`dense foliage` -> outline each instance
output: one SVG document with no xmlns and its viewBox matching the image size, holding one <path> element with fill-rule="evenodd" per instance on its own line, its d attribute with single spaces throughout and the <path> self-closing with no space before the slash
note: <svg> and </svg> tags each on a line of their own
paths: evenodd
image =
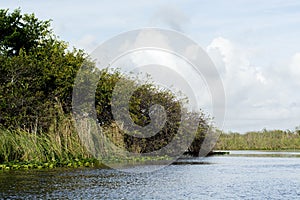
<svg viewBox="0 0 300 200">
<path fill-rule="evenodd" d="M 50 27 L 50 21 L 39 21 L 34 14 L 21 14 L 21 10 L 16 10 L 11 13 L 6 10 L 0 10 L 0 114 L 0 125 L 1 149 L 0 161 L 17 159 L 22 160 L 38 158 L 35 154 L 26 155 L 28 150 L 21 150 L 17 147 L 25 142 L 20 140 L 13 141 L 13 138 L 21 138 L 17 135 L 28 134 L 28 138 L 34 138 L 29 134 L 34 134 L 38 141 L 47 141 L 57 145 L 55 150 L 47 148 L 47 142 L 43 146 L 42 142 L 35 151 L 41 153 L 40 160 L 86 156 L 90 156 L 86 153 L 82 153 L 82 149 L 77 146 L 79 141 L 72 119 L 72 93 L 76 75 L 81 66 L 86 66 L 90 72 L 95 71 L 94 78 L 98 80 L 98 84 L 95 90 L 95 103 L 96 113 L 88 113 L 96 115 L 99 125 L 113 131 L 115 124 L 111 109 L 111 103 L 112 93 L 117 82 L 121 80 L 138 87 L 130 99 L 130 116 L 137 125 L 145 126 L 151 122 L 149 108 L 155 104 L 161 105 L 166 109 L 167 117 L 165 125 L 159 133 L 151 138 L 141 139 L 131 136 L 118 129 L 120 133 L 123 147 L 133 152 L 150 152 L 161 148 L 169 143 L 175 136 L 180 125 L 181 109 L 178 100 L 168 91 L 164 91 L 150 84 L 140 86 L 133 80 L 116 71 L 104 70 L 100 72 L 94 69 L 94 65 L 83 51 L 75 49 L 69 50 L 67 43 L 58 39 L 53 33 Z M 195 141 L 189 150 L 195 152 L 199 149 L 205 133 L 208 127 L 208 119 L 201 113 L 189 113 L 185 111 L 187 119 L 193 120 L 201 118 L 197 133 Z M 88 90 L 87 82 L 92 80 L 82 80 L 82 96 L 86 97 L 83 92 Z M 187 123 L 184 131 L 180 132 L 182 137 L 190 131 Z M 78 148 L 78 152 L 69 150 Z M 44 151 L 52 152 L 51 155 Z"/>
<path fill-rule="evenodd" d="M 0 54 L 9 56 L 18 55 L 21 49 L 25 50 L 28 52 L 33 49 L 40 46 L 45 44 L 45 41 L 51 39 L 52 34 L 50 28 L 49 30 L 50 25 L 50 21 L 41 21 L 36 18 L 34 14 L 28 15 L 29 14 L 22 15 L 19 9 L 15 10 L 11 13 L 8 13 L 8 9 L 6 10 L 0 9 L 0 24 L 1 28 L 0 37 Z"/>
<path fill-rule="evenodd" d="M 85 58 L 83 52 L 78 50 L 68 51 L 66 43 L 57 39 L 52 33 L 49 26 L 49 21 L 44 22 L 39 20 L 33 15 L 21 15 L 19 9 L 10 14 L 5 10 L 0 10 L 0 30 L 1 36 L 0 47 L 0 83 L 0 123 L 7 128 L 20 128 L 32 131 L 46 131 L 49 126 L 49 117 L 54 115 L 53 107 L 56 102 L 62 102 L 65 111 L 70 113 L 72 88 L 76 73 Z"/>
</svg>

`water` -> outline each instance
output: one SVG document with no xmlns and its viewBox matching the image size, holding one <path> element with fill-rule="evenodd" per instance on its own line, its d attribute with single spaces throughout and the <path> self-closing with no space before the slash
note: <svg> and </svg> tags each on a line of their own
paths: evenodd
<svg viewBox="0 0 300 200">
<path fill-rule="evenodd" d="M 190 165 L 171 165 L 155 172 L 138 174 L 106 169 L 66 169 L 44 170 L 14 171 L 0 173 L 0 199 L 54 199 L 300 199 L 300 153 L 278 152 L 268 153 L 253 151 L 233 151 L 231 155 L 225 156 L 216 156 L 203 159 L 193 159 L 194 162 L 200 161 L 208 164 Z"/>
</svg>

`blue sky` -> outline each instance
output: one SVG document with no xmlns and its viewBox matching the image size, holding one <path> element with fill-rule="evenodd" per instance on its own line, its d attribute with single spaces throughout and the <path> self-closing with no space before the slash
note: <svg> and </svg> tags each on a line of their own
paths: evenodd
<svg viewBox="0 0 300 200">
<path fill-rule="evenodd" d="M 248 0 L 241 1 L 235 0 L 214 0 L 210 1 L 184 0 L 167 1 L 159 0 L 148 1 L 144 0 L 110 1 L 76 1 L 62 1 L 58 0 L 46 1 L 22 1 L 11 0 L 0 2 L 0 7 L 13 9 L 19 7 L 26 13 L 35 13 L 39 19 L 52 19 L 52 26 L 56 34 L 62 39 L 69 42 L 71 46 L 75 46 L 90 52 L 102 42 L 119 33 L 139 28 L 152 26 L 177 30 L 187 35 L 196 41 L 211 57 L 218 69 L 224 84 L 227 104 L 226 119 L 224 129 L 243 132 L 252 130 L 271 129 L 293 129 L 300 124 L 300 95 L 298 91 L 300 87 L 300 1 L 292 1 L 272 0 L 268 1 Z"/>
</svg>

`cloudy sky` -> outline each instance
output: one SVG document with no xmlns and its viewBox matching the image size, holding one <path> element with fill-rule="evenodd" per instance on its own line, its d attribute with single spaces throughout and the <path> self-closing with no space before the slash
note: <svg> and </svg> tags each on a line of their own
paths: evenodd
<svg viewBox="0 0 300 200">
<path fill-rule="evenodd" d="M 35 13 L 39 19 L 52 19 L 52 26 L 56 34 L 63 40 L 68 41 L 70 45 L 84 49 L 88 52 L 92 52 L 102 42 L 122 32 L 145 27 L 158 27 L 172 29 L 182 32 L 198 43 L 208 54 L 216 65 L 223 82 L 226 94 L 226 119 L 223 129 L 227 131 L 235 131 L 244 132 L 252 130 L 271 129 L 293 129 L 300 124 L 300 58 L 300 1 L 278 0 L 261 1 L 255 0 L 214 0 L 210 1 L 192 0 L 174 0 L 170 1 L 158 0 L 144 0 L 110 1 L 106 0 L 82 1 L 73 0 L 67 1 L 56 0 L 48 1 L 40 1 L 36 0 L 24 1 L 9 0 L 0 2 L 0 8 L 7 8 L 14 9 L 19 7 L 26 13 Z"/>
</svg>

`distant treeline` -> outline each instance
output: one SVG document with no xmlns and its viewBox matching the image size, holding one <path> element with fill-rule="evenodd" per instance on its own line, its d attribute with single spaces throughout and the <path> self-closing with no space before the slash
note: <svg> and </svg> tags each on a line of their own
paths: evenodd
<svg viewBox="0 0 300 200">
<path fill-rule="evenodd" d="M 221 134 L 217 143 L 214 149 L 219 150 L 300 150 L 300 134 L 299 130 L 292 131 L 286 130 L 287 131 L 279 130 L 269 130 L 263 129 L 265 130 L 254 132 L 248 132 L 244 134 L 234 133 L 225 133 Z"/>
</svg>

